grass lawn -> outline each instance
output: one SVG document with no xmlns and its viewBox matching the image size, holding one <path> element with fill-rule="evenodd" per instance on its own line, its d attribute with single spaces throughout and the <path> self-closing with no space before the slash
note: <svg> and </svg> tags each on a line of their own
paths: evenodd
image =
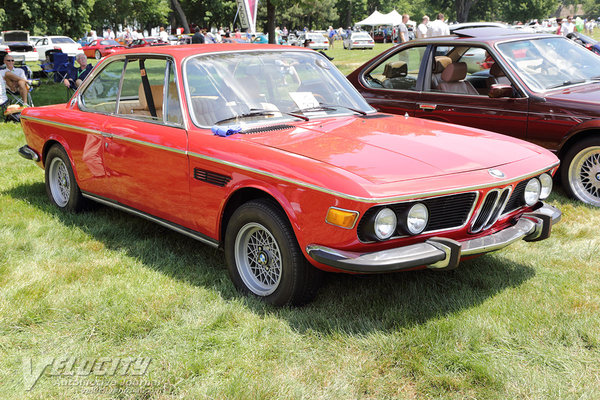
<svg viewBox="0 0 600 400">
<path fill-rule="evenodd" d="M 557 189 L 549 201 L 564 212 L 550 239 L 537 243 L 520 242 L 499 252 L 463 263 L 459 269 L 449 272 L 426 271 L 361 277 L 330 274 L 315 301 L 302 309 L 276 309 L 237 293 L 229 280 L 222 253 L 150 222 L 104 207 L 78 215 L 65 214 L 52 207 L 45 193 L 43 171 L 17 155 L 16 150 L 25 142 L 19 125 L 0 123 L 0 399 L 93 399 L 97 398 L 166 399 L 424 399 L 600 399 L 600 236 L 600 210 L 570 201 Z M 337 45 L 330 53 L 345 74 L 384 49 L 345 51 Z M 60 85 L 42 85 L 36 105 L 63 94 Z M 125 368 L 132 358 L 150 361 L 146 369 Z M 35 376 L 46 363 L 52 363 L 35 383 Z"/>
</svg>

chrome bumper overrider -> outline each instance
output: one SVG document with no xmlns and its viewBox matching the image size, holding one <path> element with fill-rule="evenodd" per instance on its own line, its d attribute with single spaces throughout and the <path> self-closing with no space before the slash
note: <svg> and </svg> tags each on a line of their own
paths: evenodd
<svg viewBox="0 0 600 400">
<path fill-rule="evenodd" d="M 460 242 L 452 239 L 433 237 L 424 242 L 393 249 L 370 253 L 363 253 L 343 251 L 317 245 L 309 245 L 306 249 L 309 256 L 318 262 L 346 271 L 365 273 L 371 273 L 395 271 L 422 266 L 435 269 L 453 269 L 457 267 L 461 257 L 481 254 L 497 250 L 509 245 L 517 240 L 534 241 L 544 240 L 550 236 L 551 226 L 561 220 L 561 212 L 557 208 L 541 202 L 540 207 L 531 213 L 523 214 L 514 225 L 492 234 Z"/>
</svg>

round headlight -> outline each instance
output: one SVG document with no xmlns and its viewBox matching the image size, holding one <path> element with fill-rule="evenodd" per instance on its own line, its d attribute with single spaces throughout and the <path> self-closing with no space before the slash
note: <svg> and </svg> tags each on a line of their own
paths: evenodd
<svg viewBox="0 0 600 400">
<path fill-rule="evenodd" d="M 552 178 L 549 174 L 545 173 L 541 175 L 540 174 L 539 178 L 541 185 L 540 199 L 546 199 L 550 194 L 552 190 L 553 186 L 553 180 Z"/>
<path fill-rule="evenodd" d="M 375 217 L 374 222 L 374 232 L 376 236 L 379 240 L 384 240 L 390 238 L 396 230 L 397 224 L 397 218 L 395 213 L 391 209 L 387 208 L 384 208 L 379 211 Z"/>
<path fill-rule="evenodd" d="M 541 185 L 540 181 L 536 178 L 530 179 L 525 188 L 524 195 L 524 200 L 527 205 L 530 206 L 534 205 L 539 200 L 540 196 L 541 189 Z"/>
<path fill-rule="evenodd" d="M 405 228 L 407 232 L 412 235 L 420 234 L 426 227 L 428 222 L 429 214 L 427 207 L 421 203 L 417 203 L 410 208 L 406 214 Z"/>
</svg>

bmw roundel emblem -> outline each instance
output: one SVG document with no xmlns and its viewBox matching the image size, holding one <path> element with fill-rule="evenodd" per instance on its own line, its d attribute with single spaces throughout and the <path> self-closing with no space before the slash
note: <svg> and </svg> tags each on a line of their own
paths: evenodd
<svg viewBox="0 0 600 400">
<path fill-rule="evenodd" d="M 492 176 L 496 178 L 504 178 L 505 176 L 505 174 L 501 171 L 497 169 L 493 168 L 489 169 L 488 168 L 488 173 Z"/>
</svg>

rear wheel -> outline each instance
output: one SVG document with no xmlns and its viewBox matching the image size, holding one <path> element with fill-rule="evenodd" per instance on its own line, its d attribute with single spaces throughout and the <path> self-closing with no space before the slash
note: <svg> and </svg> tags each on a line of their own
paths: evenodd
<svg viewBox="0 0 600 400">
<path fill-rule="evenodd" d="M 594 137 L 590 137 L 579 142 L 570 148 L 563 159 L 563 164 L 561 167 L 561 179 L 563 187 L 570 196 L 583 202 L 595 206 L 600 207 L 600 138 Z"/>
<path fill-rule="evenodd" d="M 274 305 L 301 305 L 311 300 L 315 296 L 321 280 L 322 272 L 308 263 L 300 249 L 288 220 L 273 201 L 262 199 L 248 202 L 236 210 L 229 221 L 225 238 L 225 250 L 229 273 L 234 284 L 241 292 L 253 294 Z"/>
<path fill-rule="evenodd" d="M 95 53 L 95 59 L 99 60 L 103 57 L 102 56 L 99 50 L 96 50 Z"/>
<path fill-rule="evenodd" d="M 84 205 L 84 200 L 75 178 L 70 161 L 66 152 L 61 146 L 55 145 L 47 153 L 45 165 L 45 177 L 46 191 L 49 198 L 57 207 L 63 210 L 74 212 L 82 210 Z"/>
</svg>

